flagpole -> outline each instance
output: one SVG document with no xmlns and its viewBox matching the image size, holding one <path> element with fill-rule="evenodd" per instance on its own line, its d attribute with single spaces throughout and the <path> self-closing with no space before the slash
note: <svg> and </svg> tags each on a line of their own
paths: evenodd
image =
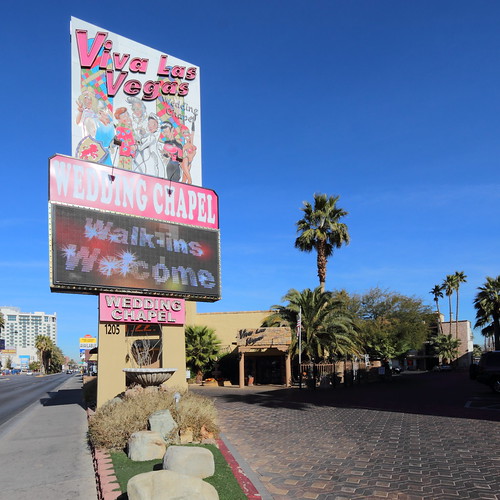
<svg viewBox="0 0 500 500">
<path fill-rule="evenodd" d="M 299 363 L 299 388 L 302 389 L 302 377 L 301 356 L 301 308 L 299 308 L 298 318 L 297 325 L 298 347 L 299 351 L 298 355 Z"/>
</svg>

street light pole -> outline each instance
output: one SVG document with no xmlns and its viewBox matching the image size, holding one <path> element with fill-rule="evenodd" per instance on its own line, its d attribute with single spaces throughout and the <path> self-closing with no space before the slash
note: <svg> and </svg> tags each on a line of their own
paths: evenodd
<svg viewBox="0 0 500 500">
<path fill-rule="evenodd" d="M 301 308 L 299 308 L 299 310 L 297 324 L 298 347 L 299 353 L 298 351 L 299 369 L 299 389 L 302 389 L 302 378 L 301 357 Z"/>
</svg>

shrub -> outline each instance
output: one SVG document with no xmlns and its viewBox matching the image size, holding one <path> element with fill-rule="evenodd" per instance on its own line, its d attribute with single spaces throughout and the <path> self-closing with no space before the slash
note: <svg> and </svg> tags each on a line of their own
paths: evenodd
<svg viewBox="0 0 500 500">
<path fill-rule="evenodd" d="M 216 410 L 213 402 L 207 398 L 189 392 L 177 391 L 182 394 L 177 410 L 173 397 L 175 390 L 153 390 L 137 388 L 135 390 L 131 390 L 101 406 L 89 420 L 89 439 L 94 446 L 113 450 L 120 450 L 125 448 L 131 435 L 135 432 L 148 429 L 148 419 L 155 411 L 169 409 L 179 428 L 179 431 L 191 430 L 195 439 L 201 435 L 201 429 L 204 425 L 206 430 L 217 435 L 219 431 L 216 421 Z"/>
<path fill-rule="evenodd" d="M 94 408 L 97 400 L 97 378 L 94 378 L 83 384 L 82 388 L 83 394 L 83 398 L 88 407 Z"/>
<path fill-rule="evenodd" d="M 194 440 L 201 440 L 201 430 L 203 426 L 209 433 L 216 435 L 220 432 L 217 423 L 217 413 L 213 401 L 203 396 L 192 393 L 186 393 L 181 399 L 178 406 L 178 410 L 171 411 L 173 416 L 179 426 L 180 432 L 191 428 Z"/>
</svg>

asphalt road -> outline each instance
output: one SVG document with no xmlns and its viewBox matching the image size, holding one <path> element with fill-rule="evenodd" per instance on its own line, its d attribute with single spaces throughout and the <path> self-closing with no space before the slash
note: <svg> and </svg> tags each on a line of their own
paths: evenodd
<svg viewBox="0 0 500 500">
<path fill-rule="evenodd" d="M 23 410 L 32 404 L 48 397 L 47 393 L 51 391 L 68 379 L 72 375 L 62 374 L 43 376 L 25 375 L 25 374 L 1 376 L 0 379 L 0 432 L 3 425 L 17 415 Z"/>
</svg>

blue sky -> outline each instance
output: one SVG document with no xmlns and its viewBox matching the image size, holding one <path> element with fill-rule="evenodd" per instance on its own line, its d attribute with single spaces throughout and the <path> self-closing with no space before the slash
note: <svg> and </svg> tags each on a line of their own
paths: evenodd
<svg viewBox="0 0 500 500">
<path fill-rule="evenodd" d="M 56 153 L 71 154 L 71 120 L 69 23 L 71 15 L 201 67 L 203 184 L 219 194 L 222 267 L 222 301 L 197 305 L 200 312 L 260 310 L 277 303 L 288 290 L 317 287 L 315 254 L 303 254 L 294 248 L 295 226 L 303 200 L 311 200 L 315 192 L 340 195 L 339 205 L 347 211 L 351 243 L 334 254 L 328 265 L 327 288 L 360 293 L 376 286 L 420 297 L 432 305 L 431 288 L 456 271 L 464 271 L 469 280 L 461 288 L 460 319 L 475 320 L 472 299 L 486 276 L 500 275 L 500 170 L 500 3 L 493 0 L 453 0 L 251 1 L 191 1 L 183 7 L 132 2 L 57 1 L 13 3 L 2 15 L 0 40 L 4 55 L 0 86 L 2 98 L 2 165 L 0 239 L 0 304 L 20 307 L 25 312 L 43 311 L 58 314 L 58 343 L 66 354 L 77 357 L 79 337 L 97 332 L 97 297 L 54 293 L 49 291 L 47 205 L 48 158 Z"/>
</svg>

